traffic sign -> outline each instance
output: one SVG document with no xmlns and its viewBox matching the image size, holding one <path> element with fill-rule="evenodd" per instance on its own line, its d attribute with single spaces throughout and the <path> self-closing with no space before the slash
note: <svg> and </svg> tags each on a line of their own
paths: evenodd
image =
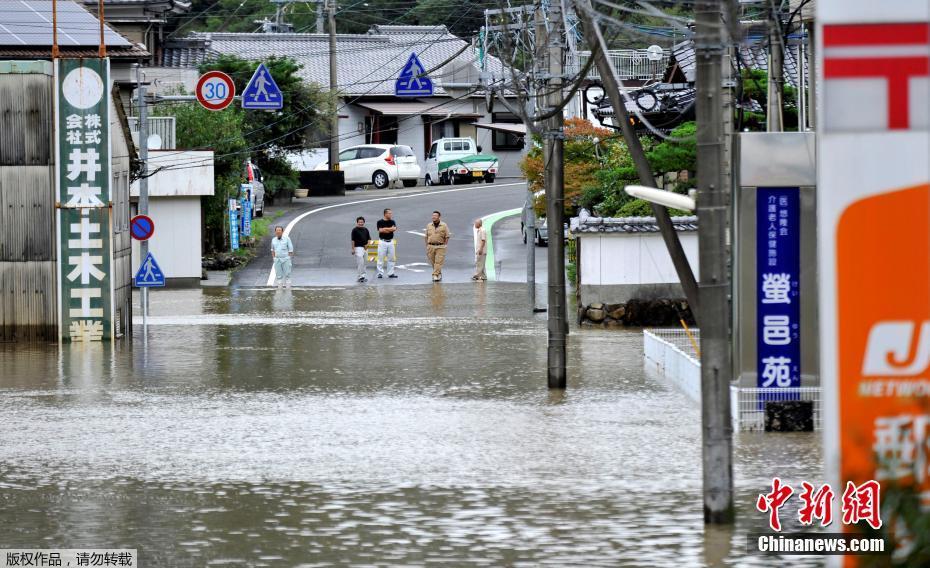
<svg viewBox="0 0 930 568">
<path fill-rule="evenodd" d="M 210 110 L 216 111 L 226 108 L 233 100 L 235 96 L 235 85 L 228 74 L 218 71 L 209 71 L 201 76 L 198 81 L 196 89 L 196 96 L 201 105 Z"/>
<path fill-rule="evenodd" d="M 399 76 L 395 83 L 395 95 L 401 97 L 433 96 L 433 85 L 431 80 L 425 74 L 425 69 L 418 58 L 415 53 L 411 53 L 406 64 L 401 71 Z"/>
<path fill-rule="evenodd" d="M 131 218 L 131 237 L 140 241 L 145 241 L 152 237 L 154 230 L 154 223 L 152 219 L 146 215 L 137 215 Z"/>
<path fill-rule="evenodd" d="M 283 96 L 270 73 L 264 64 L 260 63 L 249 82 L 243 91 L 241 99 L 243 109 L 254 110 L 274 110 L 283 108 Z"/>
<path fill-rule="evenodd" d="M 134 285 L 141 288 L 150 287 L 161 287 L 165 286 L 165 278 L 164 274 L 157 263 L 152 253 L 150 251 L 141 264 L 134 278 Z"/>
</svg>

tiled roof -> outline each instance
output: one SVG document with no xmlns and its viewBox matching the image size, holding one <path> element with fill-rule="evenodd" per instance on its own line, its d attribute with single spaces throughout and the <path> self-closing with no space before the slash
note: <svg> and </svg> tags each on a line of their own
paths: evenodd
<svg viewBox="0 0 930 568">
<path fill-rule="evenodd" d="M 51 47 L 24 47 L 0 46 L 0 58 L 17 59 L 51 59 Z M 141 57 L 146 57 L 150 54 L 144 47 L 138 46 L 130 47 L 108 47 L 106 52 L 108 57 L 112 59 L 137 59 Z M 66 58 L 96 58 L 99 52 L 97 47 L 59 47 L 60 56 Z"/>
<path fill-rule="evenodd" d="M 586 209 L 582 209 L 577 217 L 573 217 L 570 222 L 571 233 L 632 233 L 659 232 L 659 228 L 654 217 L 592 217 Z M 672 223 L 677 231 L 696 231 L 698 226 L 698 218 L 694 216 L 685 216 L 681 217 L 672 217 Z"/>
<path fill-rule="evenodd" d="M 687 82 L 695 82 L 696 64 L 694 42 L 691 38 L 673 46 L 668 70 L 666 74 L 666 81 L 674 78 L 669 76 L 677 64 Z M 768 55 L 765 41 L 758 40 L 740 46 L 739 57 L 733 57 L 734 70 L 738 67 L 767 71 Z M 785 82 L 793 87 L 798 89 L 798 59 L 795 45 L 790 43 L 785 53 L 784 68 Z"/>
<path fill-rule="evenodd" d="M 442 70 L 448 73 L 453 67 L 468 69 L 477 77 L 476 57 L 468 42 L 452 34 L 443 26 L 373 26 L 368 34 L 337 34 L 337 80 L 339 91 L 349 95 L 393 95 L 395 81 L 411 53 L 415 52 L 428 72 L 452 58 Z M 325 34 L 288 33 L 276 34 L 250 33 L 212 33 L 192 33 L 188 38 L 170 43 L 164 51 L 163 65 L 171 67 L 194 67 L 221 54 L 233 55 L 246 59 L 256 60 L 274 55 L 290 57 L 303 66 L 299 73 L 304 80 L 329 87 L 329 37 Z M 429 74 L 434 83 L 434 90 L 437 95 L 448 94 L 442 87 L 438 71 Z M 488 57 L 489 70 L 501 75 L 502 67 L 499 60 Z"/>
</svg>

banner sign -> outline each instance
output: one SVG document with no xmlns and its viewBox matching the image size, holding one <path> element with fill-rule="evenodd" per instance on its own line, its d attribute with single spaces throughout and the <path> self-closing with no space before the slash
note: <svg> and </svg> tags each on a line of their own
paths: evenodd
<svg viewBox="0 0 930 568">
<path fill-rule="evenodd" d="M 66 342 L 111 340 L 114 334 L 112 319 L 112 235 L 110 201 L 110 180 L 111 176 L 109 126 L 109 59 L 59 59 L 55 61 L 56 181 L 59 206 L 58 213 L 58 273 L 59 337 Z"/>
<path fill-rule="evenodd" d="M 757 192 L 756 238 L 757 250 L 757 342 L 758 388 L 792 389 L 783 395 L 779 393 L 778 400 L 797 400 L 800 383 L 800 362 L 801 358 L 799 278 L 800 272 L 800 223 L 799 188 L 774 188 L 758 187 Z M 773 393 L 764 393 L 759 399 L 776 398 Z"/>
<path fill-rule="evenodd" d="M 252 204 L 250 198 L 247 197 L 242 199 L 242 236 L 251 236 L 252 212 Z"/>
<path fill-rule="evenodd" d="M 823 376 L 825 457 L 829 479 L 840 487 L 874 480 L 881 484 L 880 502 L 885 531 L 895 537 L 897 561 L 909 565 L 908 555 L 920 546 L 926 547 L 929 535 L 906 522 L 913 511 L 930 511 L 930 159 L 930 122 L 926 94 L 930 89 L 930 1 L 875 2 L 871 0 L 820 0 L 817 4 L 817 67 L 822 75 L 817 84 L 822 98 L 819 105 L 818 196 L 821 368 Z"/>
<path fill-rule="evenodd" d="M 239 246 L 239 230 L 237 210 L 237 200 L 231 198 L 229 201 L 229 216 L 230 238 L 230 246 L 231 250 L 238 250 Z"/>
</svg>

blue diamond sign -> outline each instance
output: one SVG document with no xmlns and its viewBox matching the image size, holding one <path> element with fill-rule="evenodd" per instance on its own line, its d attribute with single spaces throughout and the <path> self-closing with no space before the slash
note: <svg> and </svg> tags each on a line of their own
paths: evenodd
<svg viewBox="0 0 930 568">
<path fill-rule="evenodd" d="M 408 97 L 433 96 L 433 86 L 432 82 L 426 74 L 426 71 L 415 53 L 411 53 L 410 57 L 401 71 L 399 76 L 395 83 L 395 95 L 399 97 Z"/>
<path fill-rule="evenodd" d="M 241 95 L 242 108 L 250 110 L 276 110 L 283 108 L 283 96 L 279 88 L 265 65 L 260 63 L 246 87 Z"/>
</svg>

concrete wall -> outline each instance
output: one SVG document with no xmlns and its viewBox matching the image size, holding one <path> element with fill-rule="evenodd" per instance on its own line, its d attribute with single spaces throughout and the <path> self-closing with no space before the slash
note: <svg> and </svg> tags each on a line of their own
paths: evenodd
<svg viewBox="0 0 930 568">
<path fill-rule="evenodd" d="M 149 240 L 149 248 L 168 279 L 186 278 L 199 280 L 201 276 L 202 237 L 201 214 L 201 203 L 199 195 L 185 197 L 151 197 L 149 205 L 149 214 L 156 223 L 155 235 Z M 138 240 L 132 243 L 132 266 L 133 274 L 137 271 L 141 260 Z"/>
<path fill-rule="evenodd" d="M 656 233 L 580 233 L 576 235 L 578 242 L 580 304 L 587 305 L 594 303 L 623 303 L 633 299 L 682 298 L 683 294 L 673 265 L 660 234 Z M 699 271 L 697 233 L 681 231 L 679 235 L 682 245 L 695 273 Z"/>
</svg>

